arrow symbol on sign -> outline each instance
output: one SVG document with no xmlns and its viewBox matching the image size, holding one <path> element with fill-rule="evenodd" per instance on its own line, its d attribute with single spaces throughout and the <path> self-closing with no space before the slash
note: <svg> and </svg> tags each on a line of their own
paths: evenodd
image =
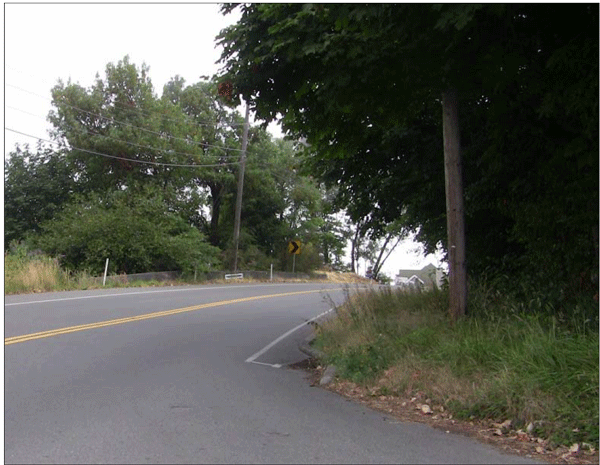
<svg viewBox="0 0 600 465">
<path fill-rule="evenodd" d="M 295 241 L 290 241 L 288 248 L 290 254 L 297 254 L 300 247 L 299 243 Z"/>
</svg>

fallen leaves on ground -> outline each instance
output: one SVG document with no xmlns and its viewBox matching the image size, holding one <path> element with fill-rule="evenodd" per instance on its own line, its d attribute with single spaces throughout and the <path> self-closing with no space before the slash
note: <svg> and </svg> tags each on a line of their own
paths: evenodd
<svg viewBox="0 0 600 465">
<path fill-rule="evenodd" d="M 501 448 L 507 452 L 542 460 L 557 464 L 599 464 L 598 451 L 588 444 L 574 444 L 570 447 L 560 446 L 556 448 L 551 447 L 548 440 L 536 437 L 526 431 L 513 429 L 512 421 L 508 420 L 501 423 L 477 420 L 458 420 L 442 406 L 433 404 L 422 391 L 405 398 L 394 395 L 382 395 L 377 387 L 368 388 L 349 381 L 336 379 L 322 388 L 324 388 L 386 414 L 395 419 L 407 422 L 417 422 L 424 423 L 449 433 L 462 434 Z M 318 365 L 316 361 L 310 361 L 296 367 L 307 370 L 312 387 L 317 386 L 326 367 Z"/>
</svg>

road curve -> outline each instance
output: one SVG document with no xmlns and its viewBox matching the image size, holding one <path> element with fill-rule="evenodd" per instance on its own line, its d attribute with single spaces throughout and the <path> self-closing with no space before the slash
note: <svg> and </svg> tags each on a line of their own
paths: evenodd
<svg viewBox="0 0 600 465">
<path fill-rule="evenodd" d="M 338 285 L 310 284 L 260 285 L 189 286 L 142 289 L 123 289 L 14 296 L 5 297 L 5 463 L 534 463 L 523 458 L 503 454 L 492 448 L 461 436 L 447 434 L 424 425 L 401 423 L 324 390 L 310 387 L 303 373 L 285 367 L 304 358 L 297 345 L 311 332 L 306 322 L 330 311 L 334 302 L 341 302 L 348 292 Z"/>
</svg>

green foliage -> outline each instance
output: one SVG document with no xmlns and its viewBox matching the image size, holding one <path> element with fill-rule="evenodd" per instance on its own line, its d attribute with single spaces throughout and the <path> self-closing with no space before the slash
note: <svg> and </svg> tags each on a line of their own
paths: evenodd
<svg viewBox="0 0 600 465">
<path fill-rule="evenodd" d="M 27 145 L 24 149 L 17 146 L 5 163 L 4 204 L 4 241 L 6 250 L 10 242 L 23 240 L 28 233 L 37 232 L 41 223 L 52 218 L 70 198 L 74 189 L 74 182 L 63 152 L 55 152 L 40 145 L 35 152 L 31 151 Z"/>
<path fill-rule="evenodd" d="M 349 348 L 339 360 L 341 362 L 340 371 L 341 376 L 357 383 L 362 383 L 373 378 L 390 366 L 391 362 L 394 358 L 393 347 L 378 339 L 377 341 L 363 345 Z"/>
<path fill-rule="evenodd" d="M 598 9 L 593 5 L 475 5 L 253 4 L 239 6 L 243 12 L 238 23 L 221 32 L 219 39 L 224 48 L 222 77 L 267 121 L 283 114 L 283 125 L 293 137 L 304 137 L 310 145 L 307 170 L 336 190 L 335 204 L 376 235 L 398 219 L 423 242 L 428 253 L 446 242 L 445 201 L 440 95 L 449 86 L 458 90 L 465 198 L 468 269 L 473 277 L 485 270 L 498 274 L 509 274 L 516 282 L 533 275 L 530 289 L 546 295 L 552 307 L 568 309 L 583 296 L 590 299 L 598 292 Z M 224 6 L 225 14 L 235 6 Z"/>
<path fill-rule="evenodd" d="M 319 268 L 322 264 L 322 259 L 320 255 L 318 247 L 314 244 L 309 242 L 307 243 L 302 243 L 301 251 L 301 255 L 296 255 L 295 270 L 297 272 L 309 273 Z M 287 258 L 286 271 L 292 271 L 292 256 L 288 254 Z"/>
<path fill-rule="evenodd" d="M 125 57 L 117 63 L 108 63 L 103 77 L 98 76 L 90 88 L 61 81 L 52 89 L 53 108 L 48 118 L 54 126 L 53 137 L 64 146 L 55 152 L 39 147 L 37 153 L 17 151 L 5 167 L 7 181 L 6 212 L 6 243 L 40 233 L 40 225 L 52 219 L 75 194 L 83 194 L 88 199 L 104 199 L 121 190 L 134 197 L 143 197 L 148 191 L 159 192 L 166 209 L 200 231 L 213 246 L 226 249 L 231 240 L 237 168 L 243 121 L 238 113 L 227 108 L 217 97 L 216 81 L 202 81 L 189 85 L 177 75 L 166 84 L 160 97 L 155 94 L 147 65 L 137 66 Z M 326 264 L 338 269 L 343 266 L 344 249 L 350 232 L 339 215 L 347 189 L 331 188 L 313 178 L 304 156 L 292 142 L 272 139 L 262 127 L 250 128 L 241 228 L 246 236 L 243 252 L 247 266 L 263 266 L 274 262 L 277 268 L 287 269 L 290 261 L 285 251 L 288 241 L 295 238 L 310 246 L 298 261 L 299 270 L 309 271 Z M 173 267 L 173 261 L 142 258 L 145 247 L 120 248 L 115 244 L 114 251 L 120 257 L 131 251 L 137 257 L 132 264 L 120 259 L 127 270 L 163 265 Z M 177 254 L 189 237 L 177 233 L 161 245 L 165 250 L 171 248 L 179 267 L 193 267 L 188 257 Z M 93 265 L 79 256 L 69 266 L 93 266 L 95 271 L 99 268 L 99 258 Z M 152 236 L 148 222 L 141 221 L 140 227 L 146 237 Z M 365 207 L 374 199 L 358 196 L 357 205 Z M 128 233 L 116 226 L 112 236 L 125 237 Z M 360 218 L 362 211 L 358 206 L 350 211 L 352 218 Z M 369 215 L 370 225 L 376 225 L 378 215 Z M 340 28 L 350 24 L 340 16 Z M 105 246 L 92 245 L 99 254 Z M 113 219 L 120 224 L 124 218 L 117 215 Z M 194 168 L 164 165 L 197 165 Z"/>
<path fill-rule="evenodd" d="M 27 246 L 22 243 L 13 242 L 10 247 L 11 251 L 4 254 L 5 294 L 16 294 L 34 292 L 49 292 L 76 289 L 87 289 L 93 285 L 93 279 L 84 271 L 74 275 L 60 268 L 58 260 L 42 254 L 32 254 L 28 250 Z"/>
<path fill-rule="evenodd" d="M 333 199 L 335 195 L 335 191 L 331 190 L 327 190 L 322 187 L 322 211 L 319 217 L 321 220 L 317 225 L 319 233 L 320 248 L 322 252 L 324 265 L 329 266 L 335 270 L 345 270 L 344 258 L 346 245 L 350 237 L 351 232 L 346 222 L 343 221 L 333 205 Z"/>
<path fill-rule="evenodd" d="M 496 374 L 487 392 L 472 405 L 463 404 L 459 410 L 465 418 L 473 414 L 479 417 L 512 418 L 520 425 L 526 425 L 529 421 L 542 420 L 547 423 L 541 431 L 560 442 L 569 443 L 593 440 L 598 437 L 598 416 L 592 412 L 598 412 L 598 334 L 593 332 L 574 334 L 567 328 L 522 315 L 514 319 L 503 319 L 494 324 L 477 319 L 460 322 L 454 333 L 455 340 L 446 339 L 438 343 L 435 353 L 429 355 L 440 363 L 450 360 L 455 361 L 452 368 L 459 373 L 472 373 L 476 371 Z M 573 428 L 580 430 L 577 434 L 573 434 Z"/>
<path fill-rule="evenodd" d="M 131 196 L 126 190 L 103 196 L 89 196 L 69 205 L 53 219 L 42 226 L 43 233 L 36 241 L 44 251 L 60 258 L 62 264 L 72 270 L 86 269 L 98 275 L 103 271 L 106 258 L 109 258 L 111 271 L 118 273 L 132 273 L 152 271 L 179 270 L 189 272 L 194 270 L 207 271 L 210 265 L 218 264 L 218 249 L 208 245 L 198 230 L 190 226 L 180 217 L 170 212 L 160 196 L 149 192 L 147 197 Z"/>
<path fill-rule="evenodd" d="M 392 280 L 393 279 L 389 276 L 381 272 L 379 274 L 378 272 L 377 278 L 378 282 L 382 284 L 387 284 L 387 285 L 391 284 Z"/>
<path fill-rule="evenodd" d="M 320 327 L 315 345 L 326 354 L 328 362 L 335 363 L 341 376 L 371 387 L 385 386 L 389 391 L 409 395 L 421 390 L 436 403 L 446 406 L 458 418 L 488 418 L 497 421 L 512 419 L 515 426 L 524 428 L 529 422 L 535 422 L 537 434 L 549 438 L 557 443 L 570 445 L 574 442 L 587 442 L 598 446 L 599 344 L 597 326 L 583 320 L 566 322 L 542 315 L 534 316 L 514 308 L 502 313 L 497 306 L 507 306 L 502 294 L 491 290 L 489 283 L 487 287 L 477 287 L 471 290 L 477 297 L 471 302 L 478 307 L 466 318 L 449 327 L 446 322 L 444 296 L 440 291 L 410 294 L 391 290 L 359 294 L 337 309 L 336 318 Z"/>
<path fill-rule="evenodd" d="M 243 120 L 237 112 L 228 112 L 218 98 L 216 86 L 212 81 L 200 82 L 187 86 L 182 78 L 176 76 L 164 86 L 160 103 L 170 115 L 177 116 L 164 120 L 170 124 L 163 129 L 173 136 L 170 141 L 172 146 L 181 154 L 187 154 L 187 159 L 199 164 L 211 164 L 216 166 L 187 170 L 188 188 L 192 186 L 200 191 L 206 198 L 205 202 L 209 208 L 209 215 L 199 215 L 196 223 L 208 237 L 211 245 L 223 247 L 228 237 L 223 231 L 224 222 L 222 208 L 228 197 L 235 193 L 237 175 L 235 167 L 240 152 Z M 191 205 L 191 210 L 198 216 L 197 201 Z M 254 142 L 251 138 L 248 150 L 252 150 Z"/>
<path fill-rule="evenodd" d="M 118 62 L 107 64 L 103 78 L 98 75 L 89 89 L 70 82 L 59 81 L 52 91 L 53 107 L 48 119 L 54 126 L 53 137 L 65 146 L 58 152 L 39 148 L 37 153 L 17 151 L 5 167 L 7 182 L 7 219 L 6 242 L 32 235 L 34 241 L 63 256 L 64 263 L 73 268 L 87 267 L 97 272 L 103 262 L 101 256 L 111 252 L 112 260 L 123 271 L 161 268 L 196 269 L 205 267 L 203 255 L 212 256 L 214 251 L 196 256 L 183 252 L 189 244 L 204 243 L 197 235 L 197 229 L 214 246 L 224 250 L 231 241 L 243 123 L 241 116 L 224 105 L 218 95 L 216 82 L 205 80 L 189 85 L 177 75 L 164 86 L 160 97 L 155 94 L 147 65 L 136 66 L 127 56 Z M 298 151 L 291 142 L 273 140 L 264 128 L 252 127 L 249 132 L 242 220 L 244 266 L 252 267 L 281 262 L 288 239 L 301 236 L 303 241 L 324 242 L 319 238 L 330 231 L 320 230 L 326 216 L 321 213 L 321 189 L 310 177 L 300 173 Z M 142 215 L 148 210 L 140 199 L 147 195 L 161 198 L 157 211 L 166 212 L 164 217 Z M 95 219 L 94 227 L 67 225 L 67 218 L 76 219 L 78 208 Z M 62 217 L 48 223 L 75 194 L 83 194 Z M 121 191 L 136 199 L 113 208 L 111 199 Z M 329 249 L 339 255 L 338 233 L 327 238 Z M 43 238 L 36 239 L 44 222 L 46 226 Z M 146 238 L 147 243 L 134 241 L 136 235 Z M 175 222 L 182 222 L 194 227 L 188 230 Z M 103 236 L 114 241 L 109 248 Z M 109 232 L 103 233 L 108 224 L 113 224 Z"/>
<path fill-rule="evenodd" d="M 167 83 L 160 98 L 156 96 L 145 64 L 139 67 L 129 61 L 127 56 L 116 64 L 108 63 L 104 80 L 97 76 L 95 84 L 87 90 L 76 84 L 59 82 L 52 91 L 54 109 L 50 112 L 49 119 L 54 126 L 53 136 L 75 148 L 67 152 L 71 165 L 71 173 L 83 192 L 107 192 L 117 189 L 128 189 L 133 193 L 152 186 L 161 190 L 164 199 L 172 210 L 188 217 L 191 223 L 203 231 L 214 246 L 221 246 L 220 209 L 224 196 L 235 188 L 235 167 L 239 154 L 239 148 L 241 144 L 241 118 L 237 112 L 228 112 L 218 100 L 215 84 L 205 80 L 188 86 L 178 75 Z"/>
<path fill-rule="evenodd" d="M 312 243 L 309 253 L 301 258 L 297 256 L 298 271 L 311 271 L 323 265 L 324 248 L 329 246 L 328 253 L 340 254 L 340 244 L 343 240 L 338 231 L 341 225 L 334 220 L 328 225 L 331 214 L 326 213 L 322 199 L 326 194 L 311 177 L 301 172 L 297 167 L 303 162 L 292 142 L 283 140 L 272 140 L 264 130 L 255 128 L 250 137 L 253 143 L 249 146 L 241 215 L 240 250 L 238 254 L 238 268 L 243 265 L 239 262 L 252 266 L 266 266 L 267 270 L 273 262 L 276 269 L 291 271 L 291 258 L 287 253 L 287 243 L 293 239 L 299 239 L 304 244 Z M 223 200 L 224 219 L 222 225 L 226 231 L 233 231 L 233 218 L 236 196 L 228 195 Z M 233 250 L 228 250 L 223 263 L 233 264 Z M 262 258 L 255 254 L 261 252 Z M 228 249 L 232 247 L 230 240 Z"/>
<path fill-rule="evenodd" d="M 258 247 L 256 243 L 256 239 L 243 229 L 240 232 L 238 251 L 238 270 L 257 270 L 264 271 L 269 269 L 274 260 Z M 225 266 L 225 270 L 233 270 L 235 251 L 233 246 L 233 242 L 229 242 L 222 254 L 222 262 Z"/>
<path fill-rule="evenodd" d="M 88 90 L 77 84 L 60 82 L 52 90 L 53 105 L 55 109 L 50 112 L 49 121 L 54 125 L 53 136 L 57 139 L 77 148 L 69 152 L 69 158 L 73 165 L 78 181 L 89 191 L 117 189 L 150 180 L 163 180 L 167 173 L 164 168 L 128 161 L 133 160 L 153 161 L 164 160 L 160 153 L 145 147 L 165 148 L 159 134 L 161 119 L 155 116 L 158 106 L 148 74 L 148 68 L 144 65 L 139 69 L 126 57 L 116 65 L 109 63 L 106 68 L 106 79 L 102 80 L 97 76 L 95 84 Z M 82 149 L 108 154 L 115 158 L 108 158 L 77 150 Z"/>
</svg>

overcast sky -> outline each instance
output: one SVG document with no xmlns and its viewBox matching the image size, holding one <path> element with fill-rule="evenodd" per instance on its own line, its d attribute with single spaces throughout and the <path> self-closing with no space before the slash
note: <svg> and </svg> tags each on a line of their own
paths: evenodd
<svg viewBox="0 0 600 465">
<path fill-rule="evenodd" d="M 98 72 L 103 79 L 106 65 L 110 62 L 116 63 L 126 55 L 139 67 L 143 62 L 150 67 L 150 77 L 157 95 L 161 95 L 163 85 L 175 75 L 180 75 L 189 84 L 199 81 L 200 76 L 216 74 L 220 66 L 216 64 L 221 52 L 214 40 L 220 30 L 235 22 L 239 17 L 238 12 L 225 16 L 219 14 L 219 4 L 9 4 L 4 3 L 5 45 L 4 92 L 5 100 L 5 156 L 14 149 L 15 143 L 36 145 L 37 139 L 14 133 L 6 128 L 47 140 L 50 126 L 45 120 L 50 110 L 50 91 L 60 78 L 90 88 Z M 437 264 L 438 260 L 434 256 L 425 257 L 416 251 L 419 246 L 411 241 L 404 241 L 383 268 L 385 273 L 393 277 L 400 268 L 420 268 L 429 262 Z M 282 133 L 273 125 L 270 130 L 278 138 Z M 364 275 L 364 263 L 359 272 Z"/>
<path fill-rule="evenodd" d="M 87 88 L 93 84 L 97 72 L 103 79 L 108 62 L 116 63 L 126 55 L 139 67 L 144 62 L 150 67 L 150 75 L 156 94 L 161 95 L 164 84 L 176 75 L 182 76 L 188 84 L 197 82 L 202 75 L 214 75 L 220 67 L 216 63 L 221 53 L 215 47 L 215 38 L 221 29 L 236 21 L 238 14 L 234 13 L 225 17 L 219 13 L 219 5 L 209 4 L 5 4 L 5 127 L 39 137 L 47 137 L 48 124 L 44 121 L 50 109 L 50 90 L 61 78 L 64 82 L 69 78 Z M 6 131 L 5 149 L 11 150 L 16 142 L 36 142 L 30 138 Z"/>
</svg>

